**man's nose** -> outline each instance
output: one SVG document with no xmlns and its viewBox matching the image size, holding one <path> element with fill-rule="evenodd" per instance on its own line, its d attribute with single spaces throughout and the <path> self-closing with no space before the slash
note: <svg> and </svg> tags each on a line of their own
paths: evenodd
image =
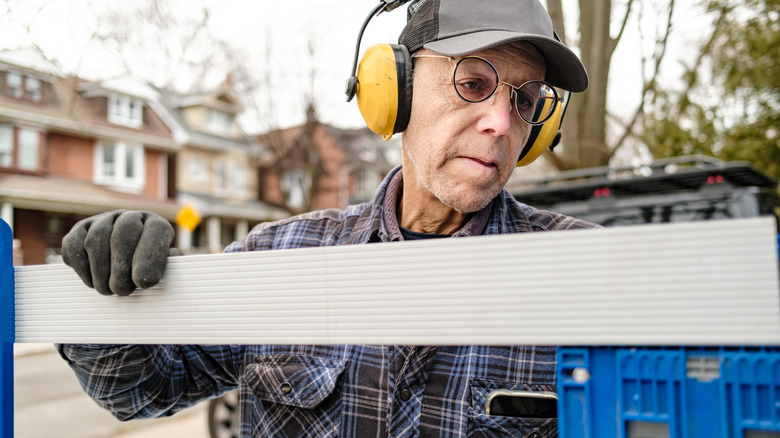
<svg viewBox="0 0 780 438">
<path fill-rule="evenodd" d="M 486 101 L 480 104 L 482 112 L 477 125 L 478 130 L 495 136 L 502 136 L 508 133 L 512 122 L 511 118 L 512 114 L 511 99 L 511 89 L 505 90 L 502 82 L 493 95 Z"/>
</svg>

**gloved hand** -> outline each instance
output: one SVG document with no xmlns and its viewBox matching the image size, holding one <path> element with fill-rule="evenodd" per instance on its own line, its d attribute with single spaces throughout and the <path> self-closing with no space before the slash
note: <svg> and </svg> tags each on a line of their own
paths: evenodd
<svg viewBox="0 0 780 438">
<path fill-rule="evenodd" d="M 176 255 L 181 254 L 180 250 L 171 247 L 174 239 L 174 230 L 168 221 L 155 213 L 137 211 L 119 210 L 97 215 L 78 222 L 62 240 L 62 255 L 64 263 L 73 268 L 86 285 L 94 288 L 101 294 L 127 296 L 138 288 L 150 288 L 159 282 L 164 272 L 168 255 Z"/>
</svg>

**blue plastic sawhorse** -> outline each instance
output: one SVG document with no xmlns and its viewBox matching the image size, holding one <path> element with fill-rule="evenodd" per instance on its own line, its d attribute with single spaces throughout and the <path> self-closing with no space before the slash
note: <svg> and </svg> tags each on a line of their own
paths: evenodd
<svg viewBox="0 0 780 438">
<path fill-rule="evenodd" d="M 14 273 L 13 262 L 13 236 L 10 226 L 0 219 L 0 438 L 12 438 L 14 434 L 13 421 L 14 376 L 13 367 L 13 346 L 15 339 Z"/>
</svg>

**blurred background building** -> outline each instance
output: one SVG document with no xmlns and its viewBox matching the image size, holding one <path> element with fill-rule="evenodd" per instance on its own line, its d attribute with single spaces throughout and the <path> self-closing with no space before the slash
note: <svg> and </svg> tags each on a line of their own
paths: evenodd
<svg viewBox="0 0 780 438">
<path fill-rule="evenodd" d="M 92 82 L 60 73 L 33 50 L 0 51 L 0 217 L 12 226 L 18 249 L 17 264 L 38 264 L 60 261 L 60 240 L 76 221 L 98 213 L 119 209 L 147 210 L 157 213 L 174 223 L 184 205 L 195 211 L 201 220 L 193 229 L 177 227 L 177 245 L 187 253 L 217 253 L 230 242 L 243 238 L 254 225 L 316 208 L 342 208 L 352 202 L 368 200 L 386 173 L 400 161 L 397 142 L 383 143 L 367 129 L 340 129 L 308 119 L 303 125 L 254 136 L 245 134 L 236 120 L 244 110 L 236 99 L 230 77 L 212 90 L 195 94 L 185 94 L 152 86 L 127 76 Z"/>
</svg>

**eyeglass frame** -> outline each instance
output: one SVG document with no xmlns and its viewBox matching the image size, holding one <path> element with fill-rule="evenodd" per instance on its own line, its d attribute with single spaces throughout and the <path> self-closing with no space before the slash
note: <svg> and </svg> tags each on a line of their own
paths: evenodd
<svg viewBox="0 0 780 438">
<path fill-rule="evenodd" d="M 524 82 L 519 87 L 512 84 L 501 80 L 497 68 L 487 59 L 477 56 L 471 55 L 458 58 L 444 55 L 424 54 L 414 54 L 411 58 L 438 58 L 447 59 L 452 62 L 456 62 L 452 75 L 452 81 L 453 87 L 461 100 L 470 103 L 479 103 L 492 98 L 502 91 L 504 85 L 510 86 L 510 99 L 514 97 L 514 101 L 513 105 L 515 112 L 523 122 L 533 126 L 538 126 L 543 124 L 551 118 L 554 114 L 558 104 L 562 99 L 552 85 L 542 80 L 531 80 Z M 460 63 L 467 59 L 477 59 L 485 62 L 491 67 L 496 76 L 496 85 L 492 92 L 482 99 L 477 101 L 466 100 L 459 92 L 455 83 L 455 74 Z M 548 115 L 542 120 L 535 122 L 531 122 L 527 121 L 520 112 L 517 106 L 517 90 L 530 83 L 540 83 L 546 85 L 552 90 L 554 99 L 554 105 L 550 110 Z"/>
</svg>

